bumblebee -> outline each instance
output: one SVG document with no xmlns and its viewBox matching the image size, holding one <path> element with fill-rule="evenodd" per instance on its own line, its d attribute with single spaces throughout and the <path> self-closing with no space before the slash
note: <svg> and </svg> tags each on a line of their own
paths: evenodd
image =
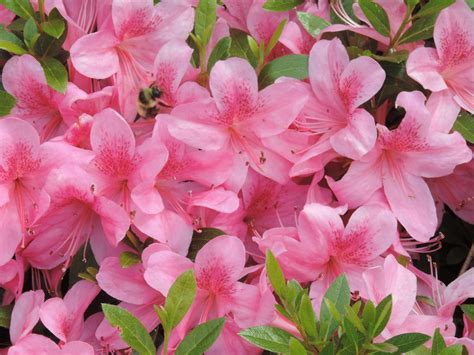
<svg viewBox="0 0 474 355">
<path fill-rule="evenodd" d="M 159 100 L 162 95 L 162 91 L 154 84 L 147 88 L 141 89 L 138 96 L 137 105 L 136 104 L 138 114 L 134 121 L 136 121 L 140 118 L 154 118 L 158 114 L 159 110 Z"/>
</svg>

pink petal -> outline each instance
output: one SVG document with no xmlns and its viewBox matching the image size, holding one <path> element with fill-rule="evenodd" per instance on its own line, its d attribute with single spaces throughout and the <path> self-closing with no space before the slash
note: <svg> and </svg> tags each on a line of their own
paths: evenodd
<svg viewBox="0 0 474 355">
<path fill-rule="evenodd" d="M 145 34 L 149 31 L 149 27 L 153 25 L 154 9 L 152 1 L 146 0 L 135 0 L 131 2 L 124 0 L 114 0 L 112 7 L 112 18 L 116 34 L 118 38 L 123 39 L 138 36 Z"/>
<path fill-rule="evenodd" d="M 236 194 L 221 187 L 207 191 L 193 194 L 189 202 L 190 205 L 204 207 L 216 210 L 217 211 L 225 213 L 230 213 L 235 211 L 239 206 L 239 200 Z"/>
<path fill-rule="evenodd" d="M 209 86 L 213 96 L 215 98 L 217 107 L 221 114 L 228 116 L 235 116 L 241 118 L 247 117 L 255 107 L 258 99 L 258 85 L 256 73 L 248 62 L 240 58 L 231 58 L 224 61 L 218 61 L 213 68 L 210 74 Z"/>
<path fill-rule="evenodd" d="M 352 112 L 358 107 L 370 99 L 379 91 L 383 84 L 385 79 L 385 73 L 381 66 L 373 59 L 365 56 L 362 56 L 350 61 L 342 73 L 339 80 L 339 90 L 341 98 L 348 112 Z M 370 72 L 370 76 L 366 74 Z"/>
<path fill-rule="evenodd" d="M 163 211 L 164 207 L 163 201 L 160 194 L 155 186 L 155 181 L 145 182 L 141 183 L 134 188 L 131 195 L 133 200 L 138 206 L 142 211 L 148 214 L 155 214 Z"/>
<path fill-rule="evenodd" d="M 117 204 L 103 197 L 98 197 L 94 205 L 94 211 L 100 216 L 101 224 L 105 236 L 111 245 L 116 246 L 124 237 L 130 225 L 130 219 L 126 212 Z"/>
<path fill-rule="evenodd" d="M 173 40 L 164 45 L 157 54 L 154 64 L 154 72 L 156 85 L 162 90 L 164 94 L 162 99 L 170 105 L 175 105 L 178 88 L 188 68 L 192 53 L 192 49 L 183 41 L 177 40 Z"/>
<path fill-rule="evenodd" d="M 67 340 L 68 333 L 70 322 L 68 318 L 69 315 L 68 310 L 64 303 L 62 299 L 56 297 L 48 300 L 42 305 L 40 311 L 40 315 L 41 321 L 47 329 L 53 333 L 56 337 L 62 341 L 66 342 Z"/>
<path fill-rule="evenodd" d="M 243 125 L 248 125 L 249 129 L 252 129 L 257 136 L 261 138 L 273 136 L 284 132 L 295 119 L 300 112 L 307 100 L 307 90 L 298 83 L 292 82 L 287 82 L 283 83 L 278 83 L 268 86 L 259 93 L 258 102 L 258 108 L 257 112 L 253 114 L 251 120 L 242 122 Z"/>
<path fill-rule="evenodd" d="M 39 319 L 40 308 L 44 301 L 44 292 L 41 290 L 37 291 L 30 291 L 24 293 L 17 299 L 11 315 L 10 334 L 10 338 L 13 344 L 17 343 L 22 338 L 29 334 L 37 323 Z"/>
<path fill-rule="evenodd" d="M 333 241 L 337 249 L 337 257 L 347 263 L 364 266 L 367 265 L 388 249 L 397 237 L 397 222 L 391 212 L 382 208 L 373 206 L 364 206 L 357 209 L 352 215 L 347 225 L 342 238 Z"/>
<path fill-rule="evenodd" d="M 333 149 L 341 155 L 356 160 L 360 159 L 360 158 L 371 150 L 375 144 L 377 136 L 374 119 L 368 112 L 363 109 L 356 109 L 348 120 L 348 125 L 340 130 L 330 137 L 330 142 Z"/>
<path fill-rule="evenodd" d="M 247 20 L 247 27 L 250 34 L 256 39 L 258 43 L 263 43 L 267 44 L 281 21 L 288 18 L 288 14 L 284 12 L 274 12 L 263 9 L 264 0 L 258 0 L 254 1 L 252 5 L 248 11 Z"/>
<path fill-rule="evenodd" d="M 4 265 L 9 262 L 12 258 L 14 254 L 22 239 L 23 233 L 18 216 L 16 209 L 14 205 L 6 204 L 0 208 L 0 224 L 2 227 L 3 232 L 0 236 L 0 266 Z"/>
<path fill-rule="evenodd" d="M 64 345 L 61 349 L 60 354 L 65 355 L 94 355 L 95 353 L 94 348 L 89 344 L 85 342 L 81 341 L 71 341 Z"/>
<path fill-rule="evenodd" d="M 193 268 L 193 262 L 183 256 L 169 251 L 160 251 L 151 255 L 148 259 L 144 275 L 144 278 L 149 285 L 165 296 L 168 294 L 169 289 L 179 275 L 180 275 L 185 271 Z"/>
<path fill-rule="evenodd" d="M 212 268 L 215 272 L 208 275 L 211 277 L 219 277 L 219 275 L 226 275 L 228 281 L 236 281 L 238 280 L 246 262 L 245 248 L 241 240 L 232 236 L 219 236 L 210 241 L 202 247 L 197 254 L 195 263 L 196 277 L 199 281 L 200 275 L 205 274 Z M 223 255 L 222 250 L 232 250 L 232 253 Z"/>
<path fill-rule="evenodd" d="M 444 291 L 444 304 L 438 309 L 438 314 L 442 316 L 452 317 L 456 306 L 462 304 L 466 299 L 474 297 L 474 286 L 473 282 L 474 278 L 474 268 L 471 268 L 466 271 L 460 276 L 450 283 Z"/>
<path fill-rule="evenodd" d="M 385 194 L 392 210 L 399 221 L 413 238 L 419 241 L 426 241 L 434 235 L 437 225 L 437 219 L 434 201 L 430 191 L 426 183 L 421 177 L 415 176 L 403 170 L 394 163 L 390 163 L 384 160 L 383 173 L 383 181 Z"/>
<path fill-rule="evenodd" d="M 442 69 L 438 55 L 435 48 L 426 48 L 422 47 L 414 50 L 410 55 L 407 61 L 407 73 L 410 77 L 418 82 L 426 89 L 433 91 L 440 91 L 448 88 L 441 74 Z"/>
<path fill-rule="evenodd" d="M 113 297 L 119 300 L 139 305 L 152 303 L 157 298 L 158 294 L 150 287 L 146 284 L 144 277 L 144 270 L 141 264 L 131 266 L 127 268 L 122 268 L 119 262 L 119 259 L 115 257 L 109 257 L 102 261 L 99 271 L 96 277 L 100 288 Z"/>
<path fill-rule="evenodd" d="M 442 90 L 444 91 L 436 92 L 432 93 L 426 103 L 426 107 L 431 114 L 431 119 L 430 130 L 436 132 L 449 133 L 460 111 L 459 105 L 452 99 L 452 95 L 449 90 Z"/>
<path fill-rule="evenodd" d="M 344 230 L 344 226 L 341 218 L 333 208 L 315 203 L 311 204 L 307 204 L 300 214 L 298 221 L 298 230 L 301 241 L 313 249 L 313 251 L 321 255 L 321 258 L 329 257 L 329 248 L 328 244 L 330 236 L 338 235 L 342 235 Z"/>
<path fill-rule="evenodd" d="M 100 31 L 85 36 L 76 41 L 72 47 L 70 52 L 73 65 L 80 73 L 88 77 L 99 79 L 105 79 L 116 73 L 119 69 L 119 58 L 115 48 L 119 43 L 118 39 L 111 32 L 105 31 Z"/>
<path fill-rule="evenodd" d="M 16 355 L 33 354 L 44 355 L 53 354 L 59 350 L 58 346 L 50 339 L 44 336 L 35 334 L 31 334 L 19 340 L 15 345 L 8 349 L 8 355 Z"/>
</svg>

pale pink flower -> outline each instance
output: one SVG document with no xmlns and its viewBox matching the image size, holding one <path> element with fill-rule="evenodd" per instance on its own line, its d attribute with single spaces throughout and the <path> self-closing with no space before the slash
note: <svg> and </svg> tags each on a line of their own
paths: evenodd
<svg viewBox="0 0 474 355">
<path fill-rule="evenodd" d="M 170 134 L 191 146 L 205 150 L 227 152 L 233 155 L 233 175 L 227 185 L 234 190 L 239 190 L 245 180 L 249 166 L 259 173 L 281 183 L 288 181 L 288 172 L 290 165 L 288 161 L 265 146 L 264 139 L 284 132 L 296 117 L 306 100 L 306 93 L 298 86 L 291 83 L 282 83 L 270 85 L 259 93 L 256 73 L 250 64 L 240 58 L 231 58 L 224 61 L 220 61 L 214 66 L 210 75 L 210 89 L 214 100 L 209 100 L 180 105 L 173 110 L 168 121 Z"/>
<path fill-rule="evenodd" d="M 311 88 L 307 88 L 311 93 L 301 116 L 296 122 L 297 128 L 313 137 L 311 144 L 303 152 L 299 160 L 291 170 L 292 175 L 306 175 L 322 169 L 327 162 L 335 156 L 333 151 L 340 155 L 355 159 L 359 159 L 373 148 L 376 140 L 376 131 L 374 119 L 366 110 L 358 107 L 377 93 L 383 84 L 385 77 L 385 73 L 378 63 L 371 58 L 363 56 L 350 61 L 346 50 L 338 38 L 331 41 L 321 40 L 316 43 L 310 52 L 309 69 Z"/>
<path fill-rule="evenodd" d="M 471 160 L 472 154 L 465 141 L 459 133 L 455 132 L 450 134 L 431 130 L 430 126 L 436 122 L 437 116 L 430 105 L 425 106 L 425 96 L 420 92 L 403 92 L 398 95 L 396 105 L 405 108 L 406 114 L 400 125 L 393 131 L 384 126 L 378 126 L 379 134 L 377 144 L 373 150 L 359 161 L 354 161 L 342 179 L 336 182 L 328 177 L 329 185 L 341 203 L 347 203 L 350 209 L 368 202 L 375 193 L 382 189 L 386 199 L 393 213 L 411 236 L 418 241 L 427 241 L 434 235 L 437 224 L 437 219 L 434 201 L 428 186 L 423 178 L 431 178 L 444 176 L 450 174 L 458 164 L 462 164 Z M 354 181 L 359 183 L 354 187 Z"/>
<path fill-rule="evenodd" d="M 91 78 L 104 79 L 116 74 L 120 107 L 122 113 L 126 119 L 131 120 L 135 117 L 136 111 L 135 106 L 138 92 L 141 88 L 150 84 L 153 64 L 157 51 L 168 41 L 172 39 L 180 39 L 185 40 L 192 28 L 194 11 L 191 7 L 187 6 L 168 3 L 161 3 L 155 6 L 152 0 L 137 0 L 132 2 L 124 0 L 113 0 L 111 20 L 106 22 L 99 31 L 82 37 L 74 43 L 71 49 L 71 59 L 74 66 L 80 73 Z"/>
</svg>

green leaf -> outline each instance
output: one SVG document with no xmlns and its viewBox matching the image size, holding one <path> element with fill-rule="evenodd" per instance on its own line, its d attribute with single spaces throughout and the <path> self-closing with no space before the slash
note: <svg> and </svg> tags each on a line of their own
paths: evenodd
<svg viewBox="0 0 474 355">
<path fill-rule="evenodd" d="M 454 344 L 442 350 L 439 354 L 440 355 L 462 355 L 463 351 L 463 346 L 460 344 Z"/>
<path fill-rule="evenodd" d="M 316 317 L 310 298 L 305 292 L 301 299 L 300 306 L 298 312 L 298 316 L 301 326 L 306 333 L 310 338 L 317 338 Z"/>
<path fill-rule="evenodd" d="M 295 338 L 291 338 L 289 342 L 289 355 L 307 355 L 307 352 L 305 348 L 301 342 Z"/>
<path fill-rule="evenodd" d="M 349 307 L 351 306 L 346 306 L 346 318 L 352 325 L 356 327 L 357 330 L 364 334 L 368 333 L 361 321 L 357 313 L 353 307 L 355 306 Z M 358 301 L 359 306 L 361 305 L 360 301 Z"/>
<path fill-rule="evenodd" d="M 29 0 L 0 0 L 0 4 L 1 4 L 5 7 L 13 12 L 20 17 L 24 19 L 27 19 L 34 16 L 34 11 L 32 6 L 31 5 Z"/>
<path fill-rule="evenodd" d="M 398 43 L 399 45 L 428 39 L 433 37 L 433 31 L 437 16 L 431 16 L 415 21 L 413 24 L 407 31 L 406 30 Z"/>
<path fill-rule="evenodd" d="M 40 35 L 37 28 L 34 18 L 29 18 L 25 23 L 23 30 L 23 35 L 25 42 L 30 49 L 34 48 L 34 46 Z"/>
<path fill-rule="evenodd" d="M 353 4 L 358 0 L 341 0 L 337 2 L 340 3 L 341 7 L 349 17 L 351 20 L 357 23 L 359 21 L 357 15 L 356 17 L 353 11 Z M 330 22 L 333 24 L 347 24 L 346 20 L 345 19 L 343 20 L 340 15 L 339 15 L 335 12 L 333 7 L 331 5 L 330 18 Z"/>
<path fill-rule="evenodd" d="M 230 35 L 232 40 L 231 44 L 230 53 L 230 57 L 239 57 L 245 59 L 255 68 L 258 63 L 258 59 L 255 55 L 251 48 L 249 44 L 248 36 L 245 32 L 235 29 L 230 29 Z"/>
<path fill-rule="evenodd" d="M 373 328 L 376 317 L 376 309 L 372 301 L 371 302 L 370 300 L 365 303 L 364 308 L 362 314 L 362 318 L 364 326 L 368 329 L 369 335 L 370 333 Z"/>
<path fill-rule="evenodd" d="M 341 315 L 345 315 L 346 311 L 346 307 L 350 304 L 350 289 L 345 275 L 341 275 L 332 283 L 326 292 L 321 305 L 320 316 L 320 324 L 321 322 L 320 332 L 323 340 L 327 340 L 337 327 L 338 323 L 331 313 L 325 301 L 326 299 L 330 301 L 334 304 L 335 308 Z"/>
<path fill-rule="evenodd" d="M 277 11 L 286 11 L 290 10 L 304 2 L 304 0 L 267 0 L 263 6 L 264 10 Z"/>
<path fill-rule="evenodd" d="M 156 313 L 159 318 L 162 325 L 164 329 L 168 329 L 170 328 L 169 325 L 168 316 L 166 311 L 163 306 L 153 305 L 155 306 L 153 306 Z"/>
<path fill-rule="evenodd" d="M 406 355 L 430 355 L 431 353 L 431 351 L 425 347 L 424 346 L 420 346 L 410 351 L 406 352 Z"/>
<path fill-rule="evenodd" d="M 400 63 L 406 61 L 408 58 L 409 52 L 405 50 L 404 50 L 396 52 L 392 53 L 391 53 L 384 56 L 381 56 L 373 54 L 369 55 L 373 58 L 379 61 L 385 61 L 395 63 Z"/>
<path fill-rule="evenodd" d="M 442 350 L 446 348 L 446 344 L 439 330 L 439 328 L 438 327 L 435 331 L 432 341 L 432 345 L 431 352 L 432 355 L 438 355 Z"/>
<path fill-rule="evenodd" d="M 408 91 L 423 90 L 421 86 L 407 75 L 406 70 L 406 62 L 399 63 L 385 62 L 380 63 L 382 67 L 386 73 L 386 78 L 384 84 L 382 88 L 377 95 L 377 99 L 376 104 L 381 105 L 387 99 L 392 99 L 397 96 L 400 92 L 404 91 Z"/>
<path fill-rule="evenodd" d="M 299 309 L 300 304 L 301 300 L 302 297 L 305 292 L 299 283 L 295 280 L 291 280 L 287 282 L 286 292 L 284 296 L 285 299 L 292 309 L 295 310 Z"/>
<path fill-rule="evenodd" d="M 5 91 L 0 91 L 0 116 L 5 116 L 9 114 L 14 106 L 15 106 L 16 102 L 15 98 L 7 92 Z"/>
<path fill-rule="evenodd" d="M 378 4 L 371 0 L 359 0 L 359 4 L 361 9 L 374 29 L 382 35 L 386 37 L 390 37 L 390 24 L 388 16 L 384 9 Z"/>
<path fill-rule="evenodd" d="M 9 328 L 10 327 L 11 315 L 13 309 L 13 305 L 3 305 L 5 306 L 0 306 L 0 327 L 7 328 Z"/>
<path fill-rule="evenodd" d="M 283 19 L 279 24 L 272 35 L 272 36 L 266 46 L 265 51 L 265 57 L 269 55 L 277 43 L 282 33 L 284 28 L 287 23 L 287 19 Z"/>
<path fill-rule="evenodd" d="M 106 304 L 102 304 L 102 309 L 107 320 L 114 327 L 118 327 L 122 339 L 136 351 L 140 354 L 156 355 L 156 350 L 152 339 L 148 332 L 139 320 L 126 310 L 118 306 Z"/>
<path fill-rule="evenodd" d="M 460 306 L 463 312 L 467 317 L 469 320 L 474 322 L 474 304 L 465 304 Z"/>
<path fill-rule="evenodd" d="M 122 268 L 127 268 L 134 265 L 141 263 L 141 259 L 140 256 L 135 253 L 127 251 L 120 253 L 119 260 L 120 264 Z"/>
<path fill-rule="evenodd" d="M 268 326 L 259 326 L 250 328 L 240 331 L 239 335 L 249 342 L 263 349 L 274 352 L 289 352 L 289 343 L 291 338 L 295 338 L 291 334 L 282 329 L 274 327 Z"/>
<path fill-rule="evenodd" d="M 322 350 L 320 353 L 320 355 L 333 355 L 335 354 L 334 343 L 335 342 L 329 342 Z"/>
<path fill-rule="evenodd" d="M 377 352 L 388 353 L 394 353 L 398 351 L 398 347 L 389 343 L 372 343 L 374 344 L 369 344 L 364 347 L 368 350 L 372 350 Z"/>
<path fill-rule="evenodd" d="M 470 10 L 474 10 L 474 0 L 466 0 L 467 5 L 472 9 Z"/>
<path fill-rule="evenodd" d="M 474 143 L 474 116 L 469 114 L 466 112 L 462 112 L 458 117 L 453 126 L 453 130 L 458 132 L 470 143 Z"/>
<path fill-rule="evenodd" d="M 43 58 L 45 59 L 40 59 L 40 63 L 44 71 L 48 85 L 57 91 L 63 93 L 66 91 L 68 80 L 68 76 L 67 71 L 63 64 L 60 63 L 57 59 L 53 58 Z"/>
<path fill-rule="evenodd" d="M 323 29 L 331 25 L 331 24 L 322 18 L 313 15 L 309 13 L 301 12 L 297 12 L 297 16 L 301 24 L 312 37 L 316 38 L 320 33 Z"/>
<path fill-rule="evenodd" d="M 208 242 L 218 236 L 226 234 L 224 231 L 214 228 L 202 228 L 198 231 L 195 231 L 193 234 L 187 257 L 194 261 L 198 251 Z"/>
<path fill-rule="evenodd" d="M 57 39 L 59 39 L 64 32 L 66 25 L 65 27 L 65 22 L 59 12 L 55 7 L 49 14 L 48 17 L 48 21 L 42 23 L 41 25 L 44 31 L 48 34 Z"/>
<path fill-rule="evenodd" d="M 377 305 L 376 310 L 376 321 L 373 329 L 371 334 L 373 339 L 380 334 L 386 326 L 390 318 L 391 313 L 392 309 L 392 296 L 388 295 Z"/>
<path fill-rule="evenodd" d="M 196 281 L 193 270 L 187 270 L 178 277 L 171 287 L 166 298 L 165 307 L 168 319 L 168 326 L 172 329 L 176 327 L 188 311 L 194 300 L 196 293 Z"/>
<path fill-rule="evenodd" d="M 282 271 L 276 259 L 271 251 L 267 249 L 265 267 L 266 265 L 266 271 L 271 284 L 275 292 L 281 299 L 285 299 L 286 289 L 286 285 L 284 276 Z"/>
<path fill-rule="evenodd" d="M 455 2 L 455 0 L 429 0 L 415 15 L 414 13 L 413 19 L 430 16 L 439 14 L 440 11 L 445 8 L 449 6 Z"/>
<path fill-rule="evenodd" d="M 196 9 L 195 18 L 195 33 L 200 42 L 199 45 L 203 48 L 209 43 L 216 20 L 216 0 L 200 0 Z"/>
<path fill-rule="evenodd" d="M 412 12 L 415 7 L 419 2 L 419 0 L 405 0 L 405 2 L 407 6 L 408 9 L 406 10 L 410 13 Z"/>
<path fill-rule="evenodd" d="M 272 84 L 277 78 L 284 76 L 291 77 L 302 80 L 308 78 L 308 55 L 303 55 L 291 54 L 274 59 L 263 68 L 259 76 L 259 86 L 262 88 Z"/>
<path fill-rule="evenodd" d="M 57 39 L 49 35 L 44 32 L 40 34 L 34 46 L 34 51 L 38 56 L 45 57 L 57 57 L 60 53 L 64 51 L 62 48 L 62 44 L 64 43 L 66 36 L 66 30 L 61 37 Z"/>
<path fill-rule="evenodd" d="M 420 333 L 405 333 L 407 334 L 402 334 L 392 337 L 385 342 L 394 345 L 398 347 L 398 351 L 402 353 L 415 349 L 422 345 L 430 339 L 430 336 Z"/>
<path fill-rule="evenodd" d="M 11 33 L 0 27 L 0 49 L 2 49 L 11 53 L 19 55 L 27 53 L 27 51 L 24 45 L 23 41 L 20 40 L 15 34 Z"/>
<path fill-rule="evenodd" d="M 210 55 L 209 58 L 207 66 L 207 71 L 210 72 L 215 63 L 220 60 L 224 60 L 228 58 L 230 54 L 231 41 L 231 37 L 224 37 L 218 41 Z"/>
<path fill-rule="evenodd" d="M 209 349 L 219 336 L 223 328 L 225 322 L 225 318 L 218 318 L 199 325 L 192 330 L 181 342 L 176 350 L 175 355 L 200 355 Z"/>
</svg>

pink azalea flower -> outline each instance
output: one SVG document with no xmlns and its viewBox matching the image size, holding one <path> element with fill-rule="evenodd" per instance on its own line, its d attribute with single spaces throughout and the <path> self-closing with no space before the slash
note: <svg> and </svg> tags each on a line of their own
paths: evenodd
<svg viewBox="0 0 474 355">
<path fill-rule="evenodd" d="M 2 82 L 6 91 L 13 95 L 16 99 L 16 104 L 10 115 L 27 120 L 35 126 L 40 134 L 41 141 L 45 141 L 60 134 L 64 133 L 66 126 L 62 117 L 68 113 L 73 102 L 86 94 L 70 82 L 64 95 L 48 87 L 43 70 L 39 62 L 35 58 L 30 55 L 23 55 L 21 56 L 15 56 L 8 60 L 3 69 L 2 78 Z"/>
<path fill-rule="evenodd" d="M 321 40 L 316 43 L 310 52 L 309 65 L 309 71 L 311 87 L 311 94 L 300 119 L 296 123 L 300 130 L 314 137 L 313 141 L 303 154 L 298 162 L 292 169 L 291 175 L 307 175 L 323 168 L 323 164 L 334 157 L 332 150 L 338 154 L 353 159 L 359 159 L 374 146 L 376 139 L 376 131 L 374 119 L 367 111 L 359 107 L 377 93 L 383 84 L 385 77 L 385 73 L 378 63 L 371 58 L 363 56 L 350 61 L 346 50 L 338 38 L 331 41 Z M 328 154 L 327 158 L 320 157 Z"/>
<path fill-rule="evenodd" d="M 238 281 L 244 274 L 244 269 L 246 258 L 244 245 L 238 238 L 230 236 L 219 236 L 210 241 L 198 252 L 194 263 L 185 257 L 169 251 L 160 251 L 151 255 L 145 265 L 145 280 L 154 288 L 166 296 L 174 280 L 183 272 L 189 269 L 194 269 L 198 288 L 197 294 L 193 305 L 177 329 L 178 336 L 183 337 L 189 329 L 200 323 L 219 317 L 232 314 L 234 320 L 240 329 L 260 324 L 264 324 L 272 319 L 274 311 L 272 305 L 273 297 L 271 293 L 266 291 L 262 293 L 257 286 L 246 284 Z M 222 250 L 232 250 L 231 254 L 223 255 Z"/>
<path fill-rule="evenodd" d="M 80 73 L 91 78 L 104 79 L 116 74 L 121 113 L 128 119 L 134 119 L 136 112 L 135 105 L 139 89 L 151 83 L 150 75 L 157 50 L 171 39 L 186 39 L 193 26 L 193 9 L 187 6 L 164 3 L 153 6 L 153 0 L 137 0 L 132 2 L 121 0 L 112 0 L 112 20 L 105 23 L 98 32 L 87 35 L 76 41 L 71 49 L 71 59 L 74 66 Z"/>
<path fill-rule="evenodd" d="M 4 291 L 4 296 L 3 294 L 1 305 L 6 305 L 11 303 L 12 301 L 20 296 L 23 286 L 25 267 L 21 260 L 10 259 L 7 263 L 0 267 L 0 286 Z"/>
<path fill-rule="evenodd" d="M 15 17 L 15 14 L 9 10 L 7 9 L 2 5 L 0 5 L 0 25 L 7 26 L 12 22 Z"/>
<path fill-rule="evenodd" d="M 456 3 L 441 11 L 436 21 L 434 29 L 434 41 L 437 48 L 429 48 L 425 47 L 414 50 L 410 55 L 407 62 L 407 72 L 410 77 L 422 84 L 424 88 L 436 92 L 449 90 L 458 105 L 474 114 L 474 67 L 472 63 L 474 59 L 474 29 L 472 25 L 474 21 L 474 14 L 464 0 L 457 0 Z"/>
<path fill-rule="evenodd" d="M 101 260 L 103 255 L 110 246 L 116 246 L 124 236 L 130 225 L 128 216 L 120 206 L 103 196 L 97 194 L 94 182 L 91 176 L 77 165 L 64 165 L 63 167 L 53 170 L 50 174 L 46 183 L 45 188 L 51 198 L 51 205 L 48 211 L 33 228 L 35 237 L 23 252 L 23 256 L 35 267 L 41 269 L 49 269 L 64 263 L 63 267 L 64 271 L 69 265 L 73 257 L 82 245 L 91 241 L 91 246 L 97 260 Z"/>
<path fill-rule="evenodd" d="M 373 150 L 359 161 L 354 161 L 342 179 L 336 182 L 328 176 L 327 181 L 341 203 L 347 203 L 350 209 L 365 203 L 381 188 L 393 213 L 411 236 L 418 241 L 428 241 L 434 234 L 437 224 L 437 219 L 434 201 L 430 191 L 423 178 L 431 178 L 444 176 L 450 174 L 458 164 L 467 162 L 472 159 L 472 154 L 461 135 L 456 132 L 449 134 L 437 131 L 431 131 L 430 125 L 437 121 L 435 112 L 429 110 L 430 105 L 425 106 L 425 96 L 420 92 L 403 92 L 398 95 L 396 105 L 405 108 L 406 114 L 399 127 L 390 131 L 386 126 L 378 126 L 379 134 L 377 144 Z M 354 186 L 354 181 L 359 181 L 357 187 Z"/>
<path fill-rule="evenodd" d="M 345 273 L 353 287 L 357 288 L 361 284 L 360 275 L 367 267 L 377 265 L 381 263 L 380 255 L 385 252 L 394 241 L 397 235 L 397 227 L 395 218 L 386 210 L 373 206 L 362 206 L 354 212 L 345 227 L 337 209 L 314 203 L 306 205 L 299 217 L 297 228 L 277 228 L 266 231 L 263 235 L 263 239 L 254 239 L 263 251 L 269 249 L 275 254 L 287 278 L 293 278 L 301 282 L 315 281 L 312 286 L 312 297 L 320 299 L 330 284 L 340 273 Z"/>
<path fill-rule="evenodd" d="M 257 76 L 250 64 L 239 58 L 231 58 L 224 61 L 220 61 L 214 66 L 210 75 L 210 88 L 213 96 L 213 100 L 180 105 L 172 111 L 172 117 L 168 120 L 170 134 L 191 146 L 205 150 L 214 151 L 218 150 L 232 154 L 234 163 L 232 178 L 228 185 L 237 191 L 245 181 L 248 165 L 261 174 L 281 183 L 288 181 L 289 162 L 280 156 L 264 146 L 264 139 L 284 132 L 294 119 L 306 101 L 306 94 L 297 86 L 290 83 L 273 84 L 258 93 Z"/>
<path fill-rule="evenodd" d="M 31 332 L 39 320 L 39 316 L 40 308 L 44 301 L 44 292 L 41 290 L 37 291 L 31 291 L 23 293 L 17 300 L 14 307 L 11 315 L 10 334 L 10 339 L 12 344 L 16 344 L 19 340 L 28 336 Z"/>
<path fill-rule="evenodd" d="M 16 118 L 5 118 L 0 121 L 0 224 L 5 228 L 0 237 L 1 242 L 0 265 L 7 263 L 13 255 L 22 240 L 24 246 L 26 236 L 32 232 L 30 228 L 47 209 L 49 205 L 49 197 L 43 188 L 45 169 L 45 145 L 40 146 L 40 141 L 37 131 L 28 123 Z"/>
<path fill-rule="evenodd" d="M 57 297 L 48 299 L 41 307 L 39 313 L 41 321 L 45 326 L 49 330 L 62 342 L 66 343 L 75 340 L 79 340 L 84 326 L 84 314 L 86 310 L 101 290 L 95 283 L 84 280 L 76 282 L 73 287 L 69 289 L 63 299 Z"/>
</svg>

